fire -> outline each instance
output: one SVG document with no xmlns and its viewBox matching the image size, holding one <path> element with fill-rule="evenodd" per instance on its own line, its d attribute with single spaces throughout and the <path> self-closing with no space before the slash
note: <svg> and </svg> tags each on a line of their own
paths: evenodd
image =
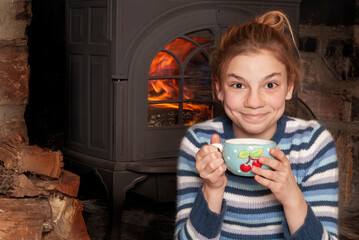
<svg viewBox="0 0 359 240">
<path fill-rule="evenodd" d="M 152 62 L 149 73 L 149 76 L 171 76 L 178 75 L 179 71 L 178 66 L 175 60 L 172 56 L 165 52 L 159 52 Z"/>
<path fill-rule="evenodd" d="M 180 63 L 177 63 L 174 57 L 170 54 L 164 51 L 159 52 L 152 62 L 149 72 L 149 77 L 157 77 L 176 76 L 180 75 L 179 64 L 182 64 L 190 53 L 198 47 L 186 40 L 179 38 L 177 38 L 165 47 L 165 48 L 173 53 L 177 56 Z M 167 78 L 165 79 L 150 79 L 148 82 L 148 101 L 152 102 L 172 100 L 180 100 L 180 85 L 179 83 L 180 79 L 172 78 Z M 194 111 L 193 118 L 190 122 L 185 123 L 185 125 L 190 125 L 200 120 L 204 117 L 208 119 L 212 117 L 212 111 L 211 106 L 205 104 L 187 103 L 183 103 L 183 111 Z M 157 104 L 151 104 L 151 108 L 168 109 L 179 109 L 178 103 L 164 103 L 162 102 Z M 194 99 L 194 92 L 190 90 L 187 86 L 183 86 L 183 99 Z M 201 44 L 207 43 L 210 39 L 198 37 L 191 39 Z"/>
<path fill-rule="evenodd" d="M 179 91 L 178 80 L 174 79 L 165 79 L 163 80 L 149 80 L 148 87 L 148 101 L 161 101 L 165 100 L 178 99 L 179 95 Z"/>
<path fill-rule="evenodd" d="M 187 122 L 184 123 L 184 125 L 188 126 L 193 124 L 202 120 L 207 120 L 213 117 L 213 114 L 211 106 L 202 104 L 195 104 L 187 103 L 183 105 L 183 109 L 185 110 L 189 110 L 190 111 L 195 112 L 195 114 L 191 121 Z"/>
</svg>

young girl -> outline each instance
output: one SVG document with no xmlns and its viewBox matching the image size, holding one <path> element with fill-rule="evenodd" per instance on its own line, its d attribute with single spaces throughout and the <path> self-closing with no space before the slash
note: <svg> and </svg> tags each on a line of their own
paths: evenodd
<svg viewBox="0 0 359 240">
<path fill-rule="evenodd" d="M 222 37 L 212 57 L 212 77 L 216 90 L 217 97 L 222 103 L 226 116 L 207 121 L 190 127 L 181 143 L 178 166 L 178 204 L 175 235 L 179 239 L 325 239 L 337 239 L 338 185 L 337 160 L 334 142 L 329 132 L 315 121 L 306 121 L 284 116 L 285 101 L 291 99 L 294 90 L 299 84 L 299 56 L 289 21 L 283 13 L 273 10 L 247 23 L 231 27 Z M 261 157 L 259 162 L 272 168 L 268 170 L 252 166 L 255 177 L 239 177 L 227 171 L 220 151 L 210 143 L 219 143 L 231 138 L 258 138 L 274 140 L 278 145 L 276 149 L 271 149 L 272 158 Z"/>
</svg>

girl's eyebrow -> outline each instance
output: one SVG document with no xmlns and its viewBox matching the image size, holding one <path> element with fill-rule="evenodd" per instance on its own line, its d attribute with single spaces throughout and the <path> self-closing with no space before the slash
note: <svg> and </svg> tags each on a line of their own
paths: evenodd
<svg viewBox="0 0 359 240">
<path fill-rule="evenodd" d="M 276 72 L 272 73 L 266 76 L 264 79 L 269 79 L 273 77 L 278 76 L 280 77 L 282 74 L 279 72 Z"/>
<path fill-rule="evenodd" d="M 266 80 L 276 76 L 280 76 L 283 75 L 279 72 L 274 72 L 264 77 L 263 80 Z M 227 75 L 227 78 L 232 77 L 238 80 L 245 80 L 244 78 L 240 76 L 235 74 L 236 73 L 231 73 Z"/>
<path fill-rule="evenodd" d="M 235 74 L 235 73 L 231 73 L 227 75 L 227 79 L 228 78 L 232 77 L 237 79 L 238 80 L 244 80 L 244 78 L 242 78 L 242 77 Z"/>
</svg>

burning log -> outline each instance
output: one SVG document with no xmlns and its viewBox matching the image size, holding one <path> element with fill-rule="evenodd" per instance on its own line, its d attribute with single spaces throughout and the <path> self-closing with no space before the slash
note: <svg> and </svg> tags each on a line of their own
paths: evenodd
<svg viewBox="0 0 359 240">
<path fill-rule="evenodd" d="M 159 104 L 152 104 L 153 106 L 150 105 L 149 109 L 148 118 L 148 127 L 175 126 L 179 124 L 179 117 L 178 108 L 176 109 L 172 108 L 158 107 Z M 206 105 L 199 105 L 201 104 L 196 105 L 192 104 L 194 105 L 190 105 L 189 109 L 184 109 L 182 113 L 183 124 L 187 126 L 192 124 L 198 122 L 204 121 L 208 119 L 213 118 L 212 108 Z M 190 109 L 194 106 L 199 108 L 197 109 Z"/>
</svg>

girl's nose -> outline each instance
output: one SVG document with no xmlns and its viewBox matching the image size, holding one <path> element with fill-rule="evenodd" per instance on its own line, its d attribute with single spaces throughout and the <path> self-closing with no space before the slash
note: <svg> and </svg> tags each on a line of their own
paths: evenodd
<svg viewBox="0 0 359 240">
<path fill-rule="evenodd" d="M 257 91 L 252 89 L 248 92 L 247 97 L 245 101 L 245 107 L 252 108 L 257 108 L 262 107 L 264 106 L 264 102 L 262 97 L 260 91 Z"/>
</svg>

